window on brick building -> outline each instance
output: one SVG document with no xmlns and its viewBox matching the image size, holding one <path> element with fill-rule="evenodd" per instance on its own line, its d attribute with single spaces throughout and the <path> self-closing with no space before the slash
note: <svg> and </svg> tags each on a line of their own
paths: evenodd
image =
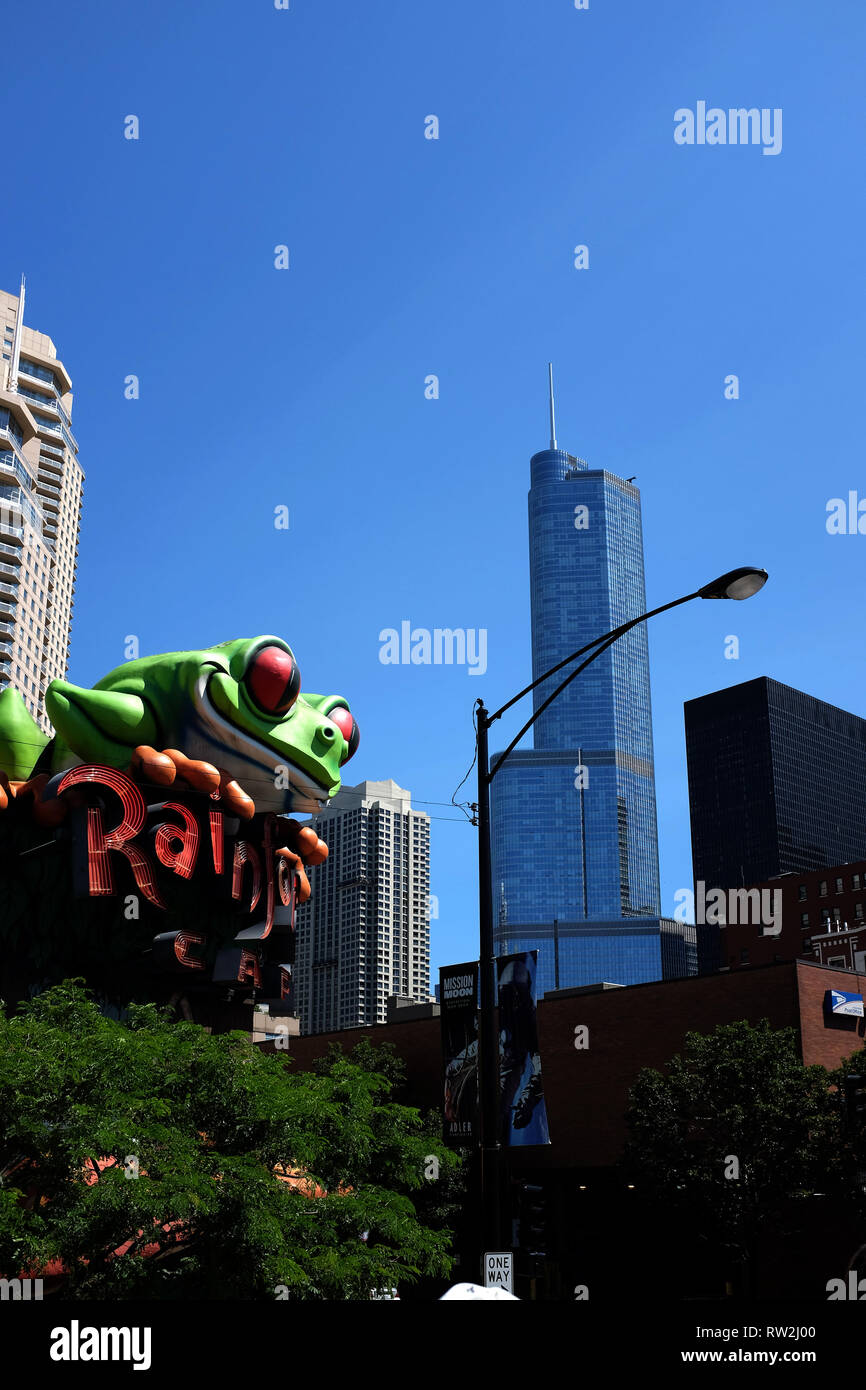
<svg viewBox="0 0 866 1390">
<path fill-rule="evenodd" d="M 826 880 L 822 880 L 819 884 L 819 896 L 823 897 L 827 896 L 828 892 L 828 884 Z"/>
<path fill-rule="evenodd" d="M 853 874 L 852 877 L 852 891 L 858 891 L 861 886 L 861 874 Z"/>
<path fill-rule="evenodd" d="M 801 922 L 801 927 L 808 928 L 809 924 L 809 913 L 802 913 L 800 918 Z"/>
<path fill-rule="evenodd" d="M 807 897 L 807 889 L 805 884 L 800 884 L 798 888 L 798 895 L 799 901 L 805 901 Z"/>
<path fill-rule="evenodd" d="M 837 894 L 843 892 L 843 877 L 836 877 L 835 882 L 835 890 Z"/>
</svg>

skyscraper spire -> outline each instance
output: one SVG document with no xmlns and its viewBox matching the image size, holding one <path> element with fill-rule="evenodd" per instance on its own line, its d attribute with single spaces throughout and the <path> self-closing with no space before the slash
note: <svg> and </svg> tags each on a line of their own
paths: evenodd
<svg viewBox="0 0 866 1390">
<path fill-rule="evenodd" d="M 550 422 L 550 449 L 554 451 L 557 447 L 555 433 L 554 395 L 552 363 L 549 363 L 549 400 Z"/>
</svg>

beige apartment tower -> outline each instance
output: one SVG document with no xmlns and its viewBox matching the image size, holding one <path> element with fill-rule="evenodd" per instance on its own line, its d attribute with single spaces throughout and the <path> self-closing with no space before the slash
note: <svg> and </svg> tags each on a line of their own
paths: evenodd
<svg viewBox="0 0 866 1390">
<path fill-rule="evenodd" d="M 309 822 L 329 847 L 329 858 L 311 872 L 312 898 L 298 910 L 296 959 L 294 967 L 295 1009 L 301 1019 L 301 1033 L 317 1033 L 387 1022 L 387 997 L 393 995 L 425 1004 L 430 998 L 429 924 L 430 920 L 429 872 L 430 816 L 412 809 L 410 793 L 390 779 L 344 787 L 329 806 Z"/>
<path fill-rule="evenodd" d="M 47 734 L 53 732 L 44 712 L 44 693 L 51 680 L 66 678 L 78 549 L 83 475 L 77 456 L 78 446 L 71 430 L 72 383 L 50 337 L 24 325 L 25 288 L 23 278 L 18 296 L 0 291 L 0 513 L 0 689 L 11 685 L 21 693 L 31 714 Z"/>
</svg>

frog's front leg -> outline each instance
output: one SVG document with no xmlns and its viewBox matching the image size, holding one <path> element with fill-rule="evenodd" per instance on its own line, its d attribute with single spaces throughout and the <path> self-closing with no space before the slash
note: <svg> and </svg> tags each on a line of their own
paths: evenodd
<svg viewBox="0 0 866 1390">
<path fill-rule="evenodd" d="M 0 812 L 7 810 L 13 800 L 20 803 L 30 800 L 32 804 L 32 815 L 37 824 L 47 827 L 56 827 L 64 820 L 67 810 L 66 803 L 55 797 L 43 798 L 42 793 L 51 779 L 48 773 L 38 774 L 24 781 L 10 780 L 4 772 L 0 772 Z"/>
<path fill-rule="evenodd" d="M 132 753 L 130 769 L 144 779 L 161 786 L 172 786 L 178 777 L 193 789 L 211 796 L 218 792 L 220 801 L 241 818 L 247 820 L 255 814 L 255 803 L 237 782 L 208 762 L 189 758 L 177 749 L 158 750 L 149 745 L 139 745 Z"/>
<path fill-rule="evenodd" d="M 277 849 L 277 855 L 286 860 L 297 875 L 299 880 L 298 899 L 302 904 L 311 897 L 311 889 L 304 866 L 314 867 L 322 863 L 327 859 L 329 852 L 327 844 L 319 838 L 314 828 L 308 825 L 302 825 L 291 819 L 284 823 L 288 829 L 288 844 Z"/>
</svg>

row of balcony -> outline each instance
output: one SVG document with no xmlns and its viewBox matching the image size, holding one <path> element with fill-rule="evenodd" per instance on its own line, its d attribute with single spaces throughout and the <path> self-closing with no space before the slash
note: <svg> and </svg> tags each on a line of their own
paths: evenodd
<svg viewBox="0 0 866 1390">
<path fill-rule="evenodd" d="M 0 426 L 0 440 L 9 446 L 22 467 L 28 475 L 32 479 L 32 467 L 23 452 L 23 447 L 12 432 L 5 426 Z"/>
<path fill-rule="evenodd" d="M 18 394 L 23 396 L 39 409 L 45 409 L 57 412 L 61 419 L 67 426 L 71 427 L 71 420 L 57 395 L 47 397 L 28 390 L 19 385 Z"/>
</svg>

